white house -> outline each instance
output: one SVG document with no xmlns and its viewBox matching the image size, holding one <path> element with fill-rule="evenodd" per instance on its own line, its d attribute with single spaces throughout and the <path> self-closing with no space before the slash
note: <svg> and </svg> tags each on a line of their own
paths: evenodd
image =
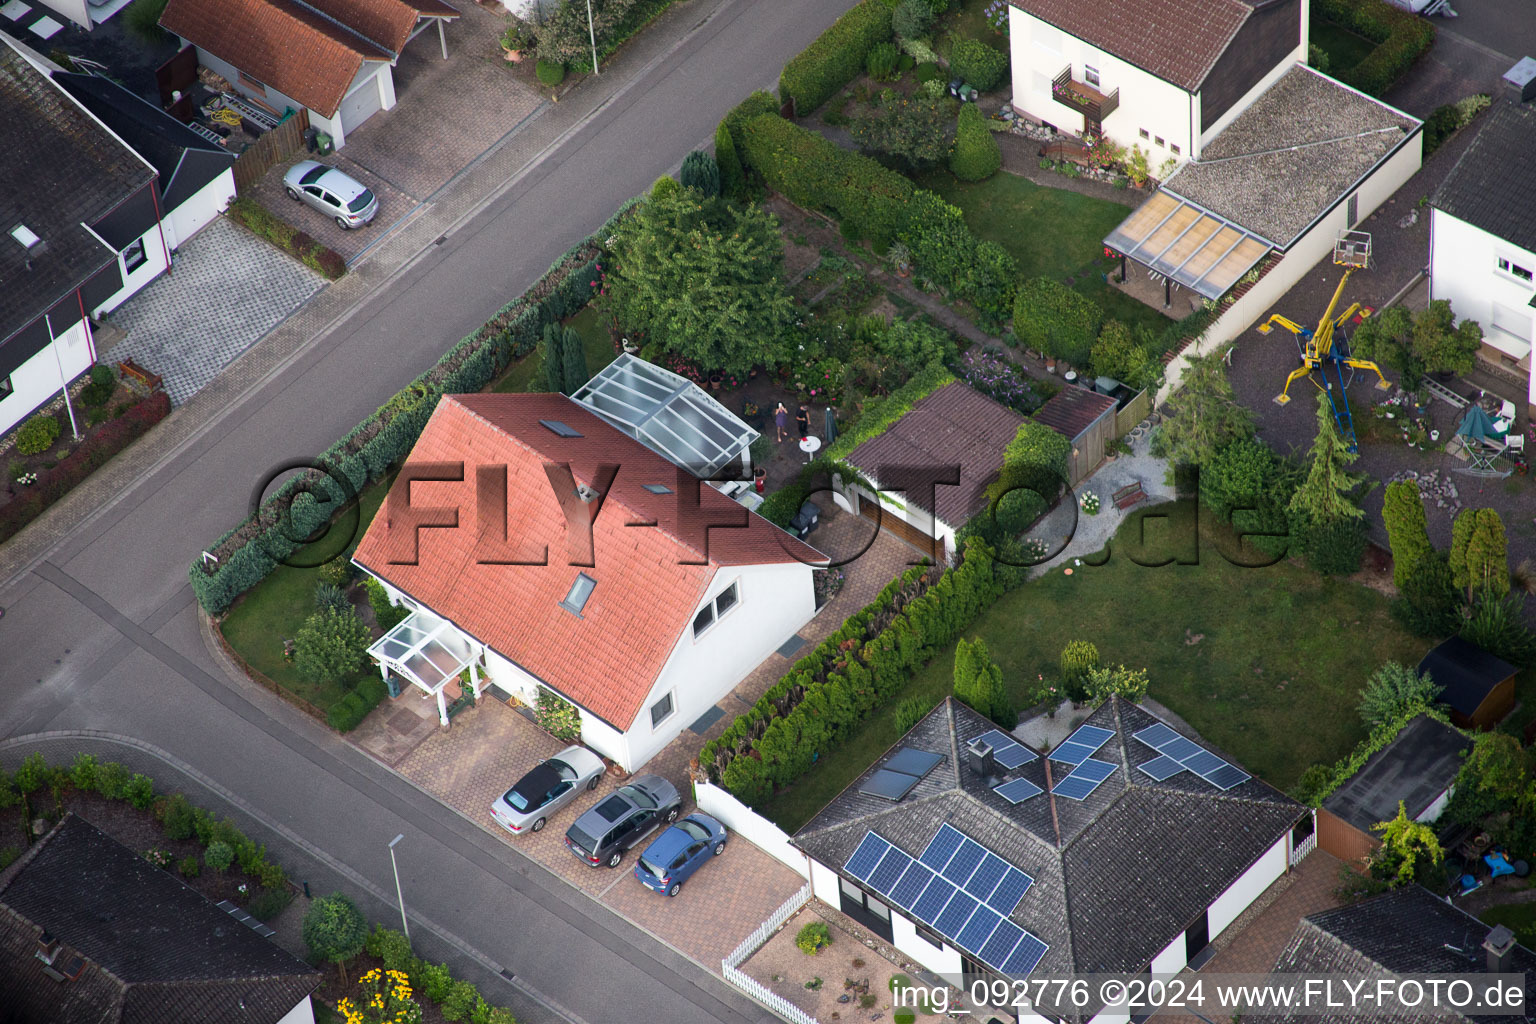
<svg viewBox="0 0 1536 1024">
<path fill-rule="evenodd" d="M 490 683 L 532 705 L 546 689 L 576 705 L 583 742 L 631 771 L 637 769 L 710 708 L 816 613 L 811 571 L 827 558 L 739 505 L 582 404 L 559 394 L 480 394 L 443 396 L 353 559 L 415 613 L 371 649 L 385 674 L 435 698 L 446 725 L 445 693 L 465 671 L 477 693 Z"/>
<path fill-rule="evenodd" d="M 8 1021 L 155 1022 L 159 1024 L 314 1024 L 311 996 L 323 975 L 270 940 L 274 932 L 227 902 L 216 904 L 177 877 L 73 814 L 69 814 L 0 874 L 0 986 Z"/>
<path fill-rule="evenodd" d="M 330 135 L 336 148 L 345 144 L 346 136 L 377 112 L 394 108 L 397 99 L 392 70 L 406 42 L 435 27 L 445 60 L 447 52 L 444 24 L 460 16 L 451 5 L 435 0 L 169 0 L 160 25 L 196 48 L 199 63 L 227 79 L 238 93 L 278 115 L 307 108 L 311 127 Z"/>
<path fill-rule="evenodd" d="M 1476 135 L 1431 199 L 1430 299 L 1448 299 L 1457 318 L 1477 321 L 1483 330 L 1482 362 L 1525 389 L 1529 410 L 1536 414 L 1536 377 L 1531 376 L 1531 350 L 1536 341 L 1536 182 L 1526 170 L 1536 146 L 1536 106 L 1513 97 L 1500 100 L 1484 117 Z"/>
<path fill-rule="evenodd" d="M 1204 146 L 1291 66 L 1307 57 L 1308 5 L 1300 0 L 1146 0 L 1135 5 L 1087 4 L 1072 0 L 1010 0 L 1009 23 L 1014 110 L 1020 115 L 1074 135 L 1101 134 L 1127 148 L 1141 146 L 1154 173 L 1166 162 L 1200 158 Z"/>
<path fill-rule="evenodd" d="M 902 955 L 967 990 L 975 980 L 1174 973 L 1210 959 L 1213 941 L 1311 846 L 1312 818 L 1307 809 L 1223 759 L 1192 736 L 1180 734 L 1145 709 L 1113 697 L 1044 758 L 951 697 L 794 835 L 793 842 L 809 859 L 813 895 L 896 947 Z M 1124 1023 L 1126 1009 L 1092 1004 L 1060 1007 L 1037 1001 L 1026 1017 Z"/>
</svg>

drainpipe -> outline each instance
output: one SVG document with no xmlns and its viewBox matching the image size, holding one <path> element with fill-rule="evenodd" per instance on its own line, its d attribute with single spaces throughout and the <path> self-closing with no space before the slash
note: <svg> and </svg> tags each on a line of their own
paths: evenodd
<svg viewBox="0 0 1536 1024">
<path fill-rule="evenodd" d="M 96 351 L 94 347 L 94 338 L 89 318 L 86 314 L 81 290 L 77 287 L 77 300 L 82 317 L 82 321 L 85 325 L 88 348 L 88 354 L 93 365 L 96 361 Z"/>
<path fill-rule="evenodd" d="M 167 274 L 172 273 L 171 258 L 164 234 L 162 215 L 158 201 L 157 178 L 150 183 L 151 195 L 155 210 L 157 222 L 156 226 L 162 243 L 162 250 L 165 257 Z"/>
</svg>

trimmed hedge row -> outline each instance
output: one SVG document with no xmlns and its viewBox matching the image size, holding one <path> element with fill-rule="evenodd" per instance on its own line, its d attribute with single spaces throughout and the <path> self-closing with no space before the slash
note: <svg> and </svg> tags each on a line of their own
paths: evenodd
<svg viewBox="0 0 1536 1024">
<path fill-rule="evenodd" d="M 40 475 L 37 483 L 28 486 L 15 498 L 0 508 L 0 544 L 9 539 L 54 503 L 170 413 L 170 398 L 162 392 L 141 401 L 121 416 L 107 421 L 92 433 L 53 469 Z"/>
<path fill-rule="evenodd" d="M 962 563 L 935 576 L 932 567 L 914 567 L 890 583 L 867 607 L 849 619 L 765 693 L 752 710 L 738 717 L 717 740 L 707 742 L 700 752 L 699 765 L 709 778 L 749 805 L 757 803 L 808 772 L 818 758 L 830 753 L 899 691 L 913 673 L 970 626 L 976 615 L 1004 593 L 1004 577 L 996 571 L 991 547 L 975 537 L 966 546 Z"/>
<path fill-rule="evenodd" d="M 207 548 L 219 561 L 211 568 L 198 559 L 189 566 L 189 578 L 201 606 L 212 615 L 222 613 L 242 594 L 271 573 L 279 560 L 298 550 L 313 533 L 339 513 L 368 483 L 382 479 L 409 454 L 442 394 L 479 392 L 515 360 L 535 350 L 545 324 L 561 321 L 586 306 L 595 294 L 604 242 L 640 200 L 629 200 L 599 231 L 564 254 L 537 283 L 451 349 L 434 366 L 408 385 L 319 457 L 341 480 L 315 469 L 294 476 L 263 503 L 260 509 Z"/>
<path fill-rule="evenodd" d="M 1379 44 L 1360 63 L 1351 68 L 1334 68 L 1332 74 L 1346 84 L 1377 97 L 1384 95 L 1434 44 L 1437 28 L 1426 19 L 1391 5 L 1384 0 L 1311 0 L 1311 16 L 1314 22 L 1322 17 Z"/>
<path fill-rule="evenodd" d="M 1010 315 L 1018 266 L 1002 247 L 978 240 L 965 223 L 961 211 L 933 193 L 917 189 L 909 179 L 866 156 L 843 149 L 822 136 L 769 113 L 744 117 L 735 111 L 726 118 L 739 138 L 738 157 L 771 188 L 802 207 L 832 211 L 848 235 L 870 239 L 878 253 L 898 239 L 908 246 L 917 275 L 926 278 L 956 296 L 973 302 L 981 312 L 1000 320 Z"/>
<path fill-rule="evenodd" d="M 910 411 L 916 403 L 956 379 L 941 362 L 936 361 L 916 373 L 902 386 L 888 395 L 869 399 L 857 420 L 845 429 L 823 454 L 823 458 L 836 461 L 846 459 L 859 445 L 883 433 Z"/>
<path fill-rule="evenodd" d="M 797 116 L 806 116 L 864 71 L 869 50 L 877 44 L 891 41 L 893 2 L 889 0 L 865 0 L 842 16 L 806 48 L 788 62 L 780 74 L 779 89 L 781 102 L 794 102 Z"/>
<path fill-rule="evenodd" d="M 370 674 L 362 679 L 355 689 L 330 707 L 327 712 L 326 721 L 332 728 L 344 733 L 356 728 L 370 712 L 380 704 L 388 694 L 387 686 L 381 678 Z"/>
<path fill-rule="evenodd" d="M 230 218 L 255 234 L 298 259 L 311 269 L 331 280 L 339 279 L 346 273 L 347 267 L 344 258 L 306 233 L 290 225 L 251 197 L 239 196 L 232 200 L 227 211 Z"/>
</svg>

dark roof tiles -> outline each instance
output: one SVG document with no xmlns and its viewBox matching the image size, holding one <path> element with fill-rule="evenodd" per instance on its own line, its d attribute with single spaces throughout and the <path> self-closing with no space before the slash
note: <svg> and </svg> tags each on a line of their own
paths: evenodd
<svg viewBox="0 0 1536 1024">
<path fill-rule="evenodd" d="M 1117 402 L 1113 398 L 1079 386 L 1065 386 L 1034 414 L 1034 420 L 1055 430 L 1074 441 L 1103 415 L 1114 410 Z"/>
<path fill-rule="evenodd" d="M 1432 206 L 1527 251 L 1536 252 L 1536 180 L 1529 171 L 1531 154 L 1536 151 L 1536 105 L 1501 100 L 1484 116 L 1474 138 L 1432 197 Z"/>
</svg>

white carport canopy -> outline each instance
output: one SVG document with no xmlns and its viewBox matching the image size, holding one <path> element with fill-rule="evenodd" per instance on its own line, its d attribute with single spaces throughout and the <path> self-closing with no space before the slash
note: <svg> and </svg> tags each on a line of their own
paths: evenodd
<svg viewBox="0 0 1536 1024">
<path fill-rule="evenodd" d="M 391 670 L 436 698 L 442 725 L 448 725 L 448 716 L 443 691 L 448 682 L 457 678 L 466 667 L 470 668 L 475 697 L 480 697 L 482 686 L 477 663 L 481 648 L 447 620 L 425 610 L 417 610 L 374 643 L 367 652 L 378 662 L 385 678 Z"/>
</svg>

